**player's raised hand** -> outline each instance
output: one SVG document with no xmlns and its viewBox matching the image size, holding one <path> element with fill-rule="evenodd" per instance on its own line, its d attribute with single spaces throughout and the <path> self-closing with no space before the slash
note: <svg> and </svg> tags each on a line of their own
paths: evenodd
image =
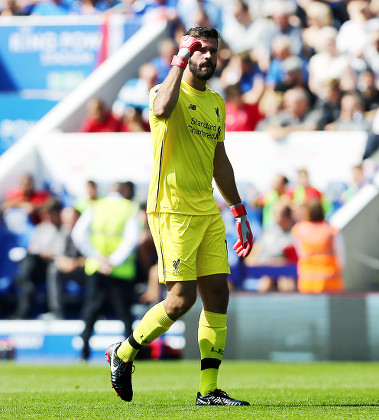
<svg viewBox="0 0 379 420">
<path fill-rule="evenodd" d="M 189 35 L 186 35 L 181 38 L 179 48 L 178 54 L 173 57 L 171 64 L 172 66 L 176 66 L 181 68 L 184 70 L 186 67 L 190 58 L 195 51 L 200 50 L 202 44 L 198 39 L 193 37 Z"/>
<path fill-rule="evenodd" d="M 236 242 L 233 247 L 239 257 L 245 257 L 249 255 L 252 249 L 253 243 L 253 235 L 249 223 L 247 219 L 247 213 L 245 208 L 242 203 L 237 205 L 229 207 L 232 213 L 236 220 L 236 226 L 238 237 Z"/>
</svg>

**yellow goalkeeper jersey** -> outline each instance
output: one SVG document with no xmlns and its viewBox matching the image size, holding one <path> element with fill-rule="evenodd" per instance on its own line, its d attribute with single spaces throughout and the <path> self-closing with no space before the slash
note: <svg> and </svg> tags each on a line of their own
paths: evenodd
<svg viewBox="0 0 379 420">
<path fill-rule="evenodd" d="M 213 196 L 212 180 L 213 176 L 213 162 L 216 144 L 224 140 L 225 132 L 225 103 L 221 96 L 207 87 L 205 91 L 198 91 L 182 81 L 178 101 L 170 117 L 166 119 L 156 117 L 152 111 L 155 98 L 159 89 L 160 84 L 150 90 L 150 111 L 149 115 L 153 146 L 154 164 L 149 189 L 147 205 L 147 213 L 163 212 L 193 215 L 215 214 L 219 212 L 216 201 Z"/>
</svg>

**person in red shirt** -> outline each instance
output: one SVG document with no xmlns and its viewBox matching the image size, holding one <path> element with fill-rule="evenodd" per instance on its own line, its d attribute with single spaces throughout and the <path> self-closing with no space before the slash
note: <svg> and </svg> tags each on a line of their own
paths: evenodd
<svg viewBox="0 0 379 420">
<path fill-rule="evenodd" d="M 295 187 L 291 192 L 292 199 L 300 203 L 308 202 L 312 199 L 315 199 L 321 202 L 322 198 L 322 193 L 317 189 L 311 185 L 309 178 L 309 174 L 307 170 L 303 168 L 298 170 L 298 183 Z"/>
<path fill-rule="evenodd" d="M 87 114 L 84 119 L 80 128 L 80 132 L 116 132 L 120 131 L 120 123 L 119 119 L 115 117 L 102 100 L 98 98 L 94 98 L 89 100 L 87 104 Z"/>
<path fill-rule="evenodd" d="M 1 210 L 3 213 L 12 208 L 19 208 L 25 211 L 25 213 L 29 216 L 30 220 L 34 225 L 41 221 L 40 212 L 41 208 L 52 195 L 47 191 L 41 190 L 36 190 L 33 176 L 27 173 L 22 175 L 20 182 L 20 186 L 10 190 L 6 193 L 4 201 L 1 206 Z"/>
<path fill-rule="evenodd" d="M 150 127 L 148 122 L 144 120 L 142 108 L 138 107 L 127 107 L 125 111 L 123 116 L 120 121 L 120 132 L 146 132 L 150 131 Z"/>
<path fill-rule="evenodd" d="M 226 116 L 225 127 L 226 131 L 253 131 L 255 128 L 258 122 L 264 118 L 264 116 L 259 110 L 258 104 L 250 104 L 243 101 L 242 92 L 239 85 L 230 85 L 225 88 L 226 102 Z"/>
</svg>

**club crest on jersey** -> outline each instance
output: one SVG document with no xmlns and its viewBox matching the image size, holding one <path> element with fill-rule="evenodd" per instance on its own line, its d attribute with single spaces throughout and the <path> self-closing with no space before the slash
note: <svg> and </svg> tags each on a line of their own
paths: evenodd
<svg viewBox="0 0 379 420">
<path fill-rule="evenodd" d="M 217 121 L 220 122 L 221 120 L 220 119 L 219 108 L 217 107 L 216 106 L 215 110 L 217 117 Z"/>
<path fill-rule="evenodd" d="M 195 110 L 196 110 L 196 105 L 192 104 L 191 103 L 188 107 L 188 109 Z"/>
<path fill-rule="evenodd" d="M 173 261 L 173 274 L 175 275 L 179 275 L 181 274 L 180 263 L 180 258 L 178 259 Z"/>
</svg>

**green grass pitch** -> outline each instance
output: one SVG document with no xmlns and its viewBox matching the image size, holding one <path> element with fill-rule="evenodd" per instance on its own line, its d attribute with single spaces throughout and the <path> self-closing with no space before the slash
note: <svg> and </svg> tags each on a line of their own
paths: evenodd
<svg viewBox="0 0 379 420">
<path fill-rule="evenodd" d="M 0 362 L 0 419 L 146 419 L 150 420 L 163 419 L 195 420 L 200 419 L 344 419 L 379 419 L 379 363 L 369 362 L 344 363 L 340 362 L 303 364 L 268 362 L 247 362 L 226 360 L 222 363 L 218 385 L 236 398 L 246 399 L 251 403 L 251 407 L 196 407 L 194 403 L 199 377 L 199 362 L 189 361 L 163 362 L 137 361 L 133 376 L 134 398 L 130 404 L 119 399 L 110 385 L 108 365 L 83 364 L 71 365 L 31 365 L 9 362 Z"/>
</svg>

